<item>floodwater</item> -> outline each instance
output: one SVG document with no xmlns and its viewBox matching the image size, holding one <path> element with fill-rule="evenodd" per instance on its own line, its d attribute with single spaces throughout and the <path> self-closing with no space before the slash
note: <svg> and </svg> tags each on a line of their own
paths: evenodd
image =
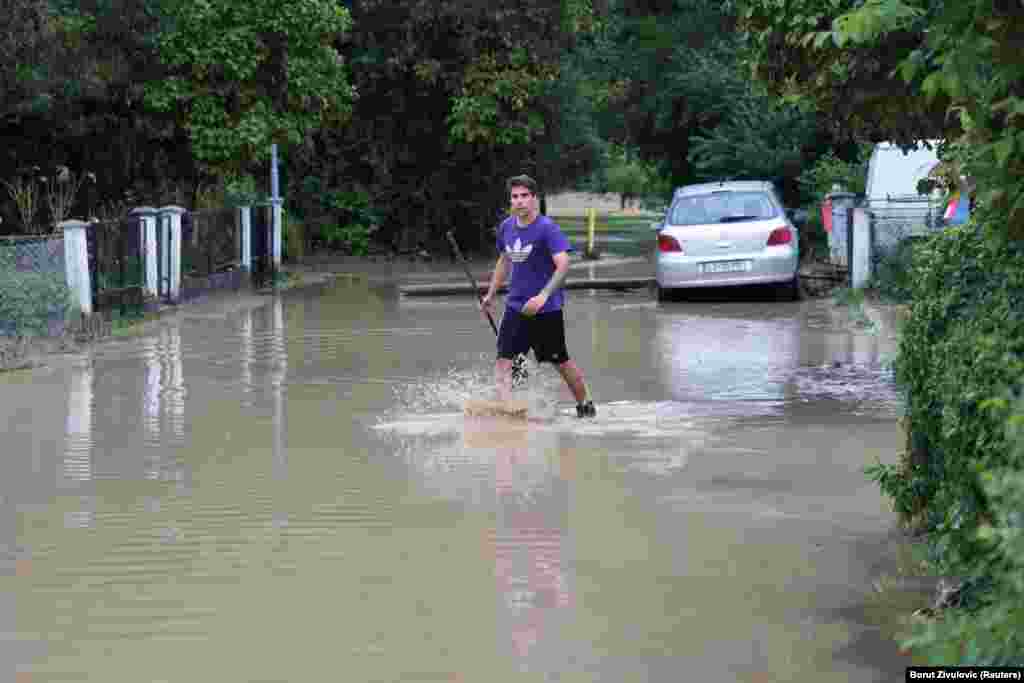
<svg viewBox="0 0 1024 683">
<path fill-rule="evenodd" d="M 463 417 L 463 401 L 489 393 L 494 337 L 470 299 L 413 300 L 357 280 L 339 280 L 320 292 L 293 292 L 230 311 L 199 304 L 157 324 L 151 334 L 100 345 L 84 356 L 0 377 L 0 415 L 4 429 L 0 479 L 0 663 L 19 682 L 327 681 L 893 681 L 907 664 L 884 634 L 870 585 L 896 544 L 893 515 L 861 469 L 875 460 L 896 458 L 900 402 L 887 366 L 895 341 L 871 330 L 856 330 L 829 301 L 706 300 L 655 305 L 647 293 L 570 292 L 566 313 L 570 350 L 585 372 L 599 409 L 596 421 L 576 421 L 569 395 L 550 367 L 531 367 L 529 422 Z"/>
</svg>

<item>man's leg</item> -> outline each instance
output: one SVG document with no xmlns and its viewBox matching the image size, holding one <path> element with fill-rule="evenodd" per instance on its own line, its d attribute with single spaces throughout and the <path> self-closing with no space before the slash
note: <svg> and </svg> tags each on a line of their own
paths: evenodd
<svg viewBox="0 0 1024 683">
<path fill-rule="evenodd" d="M 565 336 L 564 313 L 560 310 L 538 316 L 537 334 L 535 350 L 538 362 L 552 362 L 577 401 L 577 414 L 581 417 L 594 417 L 596 413 L 588 391 L 582 371 L 569 356 L 566 345 Z"/>
<path fill-rule="evenodd" d="M 495 379 L 497 390 L 497 399 L 501 401 L 508 401 L 511 397 L 512 381 L 511 379 L 513 360 L 499 357 L 496 362 L 495 367 Z"/>
<path fill-rule="evenodd" d="M 588 393 L 582 370 L 576 364 L 573 360 L 568 360 L 556 366 L 560 374 L 564 380 L 578 403 L 584 403 L 588 398 Z"/>
<path fill-rule="evenodd" d="M 495 364 L 495 378 L 498 400 L 505 401 L 511 399 L 513 359 L 520 353 L 525 353 L 529 350 L 528 329 L 527 321 L 517 312 L 506 308 L 500 323 L 497 344 L 498 357 Z"/>
</svg>

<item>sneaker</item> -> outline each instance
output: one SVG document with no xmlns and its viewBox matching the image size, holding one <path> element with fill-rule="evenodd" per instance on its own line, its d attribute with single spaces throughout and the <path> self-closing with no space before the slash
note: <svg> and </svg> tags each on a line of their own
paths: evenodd
<svg viewBox="0 0 1024 683">
<path fill-rule="evenodd" d="M 596 417 L 596 409 L 592 401 L 589 400 L 582 403 L 577 403 L 576 409 L 578 418 L 590 417 L 591 418 Z"/>
</svg>

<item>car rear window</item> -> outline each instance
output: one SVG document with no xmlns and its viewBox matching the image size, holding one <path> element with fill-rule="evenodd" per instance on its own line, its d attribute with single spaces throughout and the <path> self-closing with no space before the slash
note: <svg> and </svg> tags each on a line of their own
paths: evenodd
<svg viewBox="0 0 1024 683">
<path fill-rule="evenodd" d="M 767 193 L 755 191 L 720 191 L 711 193 L 679 197 L 671 207 L 668 224 L 684 226 L 689 225 L 698 225 L 768 219 L 779 215 L 778 208 Z"/>
</svg>

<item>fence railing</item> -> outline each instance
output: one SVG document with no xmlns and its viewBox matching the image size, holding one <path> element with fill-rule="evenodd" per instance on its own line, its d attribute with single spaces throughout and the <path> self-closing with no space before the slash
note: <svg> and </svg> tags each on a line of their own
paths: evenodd
<svg viewBox="0 0 1024 683">
<path fill-rule="evenodd" d="M 0 237 L 0 334 L 20 334 L 17 321 L 31 319 L 23 311 L 45 307 L 43 318 L 64 316 L 74 308 L 83 314 L 126 315 L 156 301 L 174 304 L 207 290 L 239 287 L 251 273 L 253 285 L 261 287 L 270 282 L 280 266 L 281 208 L 279 201 L 271 205 L 190 212 L 178 207 L 140 207 L 119 220 L 88 223 L 74 219 L 60 223 L 58 235 Z M 25 278 L 33 279 L 29 288 L 24 286 Z"/>
<path fill-rule="evenodd" d="M 926 235 L 941 228 L 942 204 L 927 198 L 905 198 L 903 199 L 884 199 L 868 200 L 861 203 L 860 208 L 866 209 L 871 219 L 872 251 L 880 257 L 885 251 L 894 248 L 907 238 Z"/>
<path fill-rule="evenodd" d="M 240 209 L 227 208 L 190 212 L 182 215 L 182 289 L 182 298 L 189 299 L 211 289 L 238 289 L 242 283 L 242 213 Z"/>
<path fill-rule="evenodd" d="M 182 274 L 191 277 L 201 277 L 241 267 L 240 209 L 214 209 L 185 213 L 182 218 Z"/>
<path fill-rule="evenodd" d="M 11 336 L 29 334 L 59 334 L 68 311 L 72 304 L 69 290 L 66 283 L 66 271 L 64 257 L 64 239 L 62 234 L 17 237 L 0 237 L 0 335 Z"/>
<path fill-rule="evenodd" d="M 142 218 L 136 215 L 130 215 L 119 220 L 89 223 L 85 229 L 93 311 L 111 313 L 117 312 L 122 317 L 141 312 L 145 302 L 145 286 L 146 280 L 144 239 Z"/>
</svg>

